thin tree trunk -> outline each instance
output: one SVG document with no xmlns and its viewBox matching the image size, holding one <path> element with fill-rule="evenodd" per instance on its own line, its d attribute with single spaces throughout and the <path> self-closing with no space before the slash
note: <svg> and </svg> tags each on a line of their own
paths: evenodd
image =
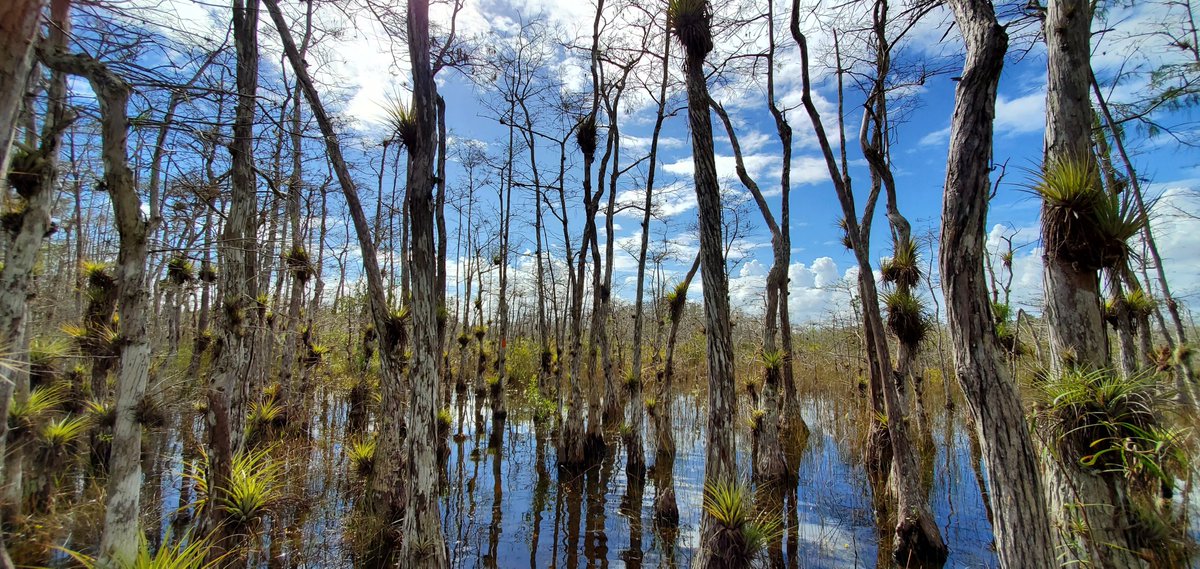
<svg viewBox="0 0 1200 569">
<path fill-rule="evenodd" d="M 19 228 L 4 252 L 4 264 L 0 271 L 0 343 L 8 353 L 4 356 L 20 361 L 25 347 L 25 322 L 28 312 L 28 292 L 31 272 L 50 220 L 49 207 L 53 192 L 39 183 L 26 198 L 26 212 L 21 218 Z M 33 63 L 33 50 L 45 0 L 19 0 L 0 7 L 0 173 L 8 174 L 11 156 L 10 149 L 26 85 Z M 27 383 L 19 366 L 6 366 L 0 373 L 0 417 L 7 418 L 14 387 Z M 20 473 L 9 470 L 13 463 L 8 462 L 0 473 L 0 488 L 19 488 Z M 14 567 L 4 544 L 4 531 L 0 528 L 0 569 L 9 569 Z M 8 422 L 6 418 L 0 425 L 0 457 L 15 453 L 5 451 L 8 436 Z M 63 119 L 60 112 L 58 117 L 49 117 L 47 123 Z M 58 147 L 44 148 L 57 155 Z"/>
<path fill-rule="evenodd" d="M 388 523 L 398 523 L 403 516 L 404 504 L 402 440 L 400 436 L 402 425 L 401 365 L 397 348 L 403 333 L 403 323 L 391 316 L 378 260 L 377 252 L 355 183 L 343 155 L 336 132 L 288 29 L 277 0 L 264 0 L 265 4 L 278 31 L 287 57 L 321 130 L 332 166 L 342 189 L 361 250 L 367 286 L 368 303 L 379 338 L 381 369 L 381 399 L 379 415 L 379 433 L 373 473 L 367 487 L 369 507 Z M 432 436 L 428 438 L 431 445 L 434 440 Z"/>
<path fill-rule="evenodd" d="M 1036 452 L 1025 419 L 1024 410 L 1014 382 L 1001 362 L 983 272 L 983 248 L 985 238 L 996 96 L 1008 38 L 996 20 L 992 3 L 987 0 L 951 0 L 950 5 L 967 47 L 966 61 L 956 91 L 956 103 L 951 125 L 948 165 L 943 206 L 940 261 L 943 291 L 958 380 L 977 427 L 990 480 L 990 508 L 995 517 L 993 530 L 1001 568 L 1057 567 Z"/>
<path fill-rule="evenodd" d="M 695 186 L 698 206 L 700 243 L 709 383 L 707 433 L 708 439 L 704 478 L 706 486 L 734 483 L 736 476 L 734 426 L 736 414 L 732 335 L 722 224 L 721 198 L 715 163 L 708 91 L 704 70 L 705 57 L 713 48 L 711 39 L 694 40 L 682 42 L 686 53 L 684 68 L 688 101 L 689 128 L 692 140 Z M 696 567 L 706 568 L 720 563 L 714 549 L 719 523 L 706 510 L 701 517 L 700 551 Z M 703 21 L 696 26 L 702 38 L 711 38 L 708 18 L 708 3 L 704 1 L 703 13 L 695 16 Z"/>
<path fill-rule="evenodd" d="M 669 68 L 671 38 L 669 33 L 664 33 L 661 72 L 654 129 L 652 133 L 647 174 L 636 282 L 634 327 L 632 344 L 632 385 L 629 404 L 631 435 L 627 451 L 627 474 L 641 478 L 645 470 L 645 459 L 643 443 L 643 434 L 645 419 L 645 406 L 642 400 L 642 352 L 644 319 L 644 296 L 646 265 L 649 242 L 649 229 L 653 208 L 653 201 L 659 139 L 665 118 L 667 85 L 670 79 Z M 659 399 L 658 405 L 666 403 Z"/>
<path fill-rule="evenodd" d="M 436 456 L 439 366 L 437 310 L 437 263 L 434 241 L 434 173 L 435 133 L 437 96 L 429 61 L 429 37 L 428 0 L 408 0 L 408 29 L 409 51 L 413 77 L 413 112 L 416 136 L 408 144 L 411 159 L 407 179 L 412 231 L 412 256 L 409 268 L 413 285 L 413 360 L 412 375 L 413 395 L 408 418 L 409 433 L 405 446 L 408 459 L 408 493 L 400 561 L 403 568 L 449 568 L 448 550 L 442 532 L 438 501 L 438 462 Z"/>
<path fill-rule="evenodd" d="M 148 225 L 141 212 L 141 204 L 130 168 L 126 149 L 128 125 L 126 110 L 130 88 L 103 64 L 86 56 L 65 54 L 60 48 L 53 51 L 39 50 L 40 59 L 52 69 L 87 78 L 100 104 L 102 123 L 102 157 L 105 169 L 105 181 L 112 203 L 119 236 L 117 279 L 119 293 L 120 333 L 123 341 L 120 347 L 115 420 L 110 463 L 104 529 L 101 542 L 101 558 L 107 562 L 122 565 L 132 564 L 138 548 L 140 507 L 142 430 L 136 411 L 144 395 L 149 373 L 150 348 L 146 332 L 147 293 L 145 283 Z"/>
</svg>

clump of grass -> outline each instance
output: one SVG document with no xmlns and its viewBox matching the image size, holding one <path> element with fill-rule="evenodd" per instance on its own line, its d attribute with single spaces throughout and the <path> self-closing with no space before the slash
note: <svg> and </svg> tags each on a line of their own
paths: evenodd
<svg viewBox="0 0 1200 569">
<path fill-rule="evenodd" d="M 889 330 L 902 343 L 914 346 L 920 343 L 927 333 L 929 327 L 924 315 L 924 307 L 920 299 L 907 290 L 896 290 L 886 294 L 883 299 L 888 313 L 886 323 Z"/>
<path fill-rule="evenodd" d="M 209 458 L 201 448 L 201 460 L 185 469 L 186 475 L 195 482 L 196 498 L 192 505 L 197 517 L 214 505 L 223 512 L 230 523 L 243 527 L 256 523 L 279 498 L 281 473 L 276 462 L 270 458 L 270 448 L 241 451 L 233 456 L 228 484 L 219 492 L 214 502 L 212 490 L 213 486 L 210 476 Z"/>
<path fill-rule="evenodd" d="M 755 514 L 749 485 L 724 481 L 704 485 L 703 510 L 711 517 L 716 526 L 711 542 L 701 546 L 708 548 L 717 561 L 715 565 L 722 567 L 748 567 L 774 537 L 778 536 L 781 528 L 779 521 L 763 515 Z"/>
<path fill-rule="evenodd" d="M 166 539 L 158 548 L 151 547 L 145 536 L 140 534 L 137 556 L 127 569 L 208 569 L 221 566 L 228 553 L 209 560 L 209 553 L 212 546 L 208 538 L 192 539 L 188 535 L 179 540 Z M 64 549 L 59 549 L 71 557 L 85 569 L 112 569 L 110 565 L 82 553 Z"/>
<path fill-rule="evenodd" d="M 365 479 L 371 476 L 373 472 L 375 460 L 375 454 L 377 446 L 377 440 L 375 437 L 353 438 L 347 448 L 347 455 L 352 471 L 359 476 Z"/>
<path fill-rule="evenodd" d="M 270 457 L 267 449 L 253 451 L 245 451 L 234 456 L 229 483 L 220 500 L 220 507 L 232 522 L 241 525 L 248 525 L 257 521 L 278 498 L 280 472 L 276 464 Z"/>
<path fill-rule="evenodd" d="M 894 284 L 897 288 L 912 289 L 918 285 L 922 277 L 916 243 L 909 239 L 904 239 L 895 243 L 892 257 L 884 261 L 881 266 L 882 277 L 885 283 Z"/>
</svg>

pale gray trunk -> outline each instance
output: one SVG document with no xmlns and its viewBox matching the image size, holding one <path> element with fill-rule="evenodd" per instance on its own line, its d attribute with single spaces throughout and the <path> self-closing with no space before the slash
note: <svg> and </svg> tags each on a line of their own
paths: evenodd
<svg viewBox="0 0 1200 569">
<path fill-rule="evenodd" d="M 19 0 L 0 5 L 0 174 L 9 172 L 10 148 L 33 60 L 33 46 L 36 40 L 42 10 L 47 3 L 43 0 Z M 44 187 L 27 200 L 27 213 L 23 216 L 20 227 L 5 251 L 4 265 L 0 270 L 0 344 L 11 352 L 4 356 L 15 359 L 25 344 L 24 333 L 30 272 L 50 221 L 48 210 L 52 192 Z M 20 372 L 7 367 L 0 374 L 0 419 L 7 418 L 10 400 L 18 383 L 25 384 Z M 19 487 L 20 472 L 12 469 L 7 462 L 0 478 L 0 485 L 6 490 Z M 13 565 L 5 547 L 3 531 L 0 529 L 0 569 L 10 569 Z M 0 425 L 0 457 L 16 453 L 6 453 L 6 440 L 8 436 L 8 420 L 4 419 Z"/>
<path fill-rule="evenodd" d="M 1046 104 L 1045 163 L 1049 165 L 1061 161 L 1091 161 L 1091 107 L 1089 98 L 1091 9 L 1087 0 L 1052 0 L 1048 3 L 1044 27 L 1046 36 L 1048 75 Z M 1103 324 L 1097 270 L 1048 253 L 1043 256 L 1046 312 L 1050 342 L 1051 368 L 1057 372 L 1065 364 L 1079 364 L 1092 369 L 1106 367 L 1109 361 L 1108 343 Z M 1043 233 L 1043 239 L 1049 243 L 1048 236 Z"/>
<path fill-rule="evenodd" d="M 118 310 L 121 316 L 120 333 L 123 340 L 119 354 L 115 419 L 110 460 L 104 528 L 100 547 L 102 560 L 120 565 L 131 565 L 138 549 L 140 509 L 142 430 L 136 410 L 143 398 L 149 374 L 150 349 L 146 333 L 147 292 L 145 286 L 148 224 L 141 211 L 141 204 L 127 157 L 127 138 L 128 124 L 126 109 L 130 88 L 103 64 L 86 56 L 65 54 L 60 48 L 54 51 L 39 50 L 40 59 L 55 71 L 86 77 L 99 101 L 101 114 L 102 158 L 105 170 L 105 178 L 119 235 L 119 250 L 117 264 Z"/>
<path fill-rule="evenodd" d="M 403 541 L 400 557 L 401 566 L 407 568 L 449 568 L 448 550 L 441 529 L 438 501 L 438 460 L 436 455 L 439 367 L 437 308 L 437 262 L 434 244 L 434 173 L 436 93 L 429 61 L 429 37 L 428 0 L 408 0 L 408 38 L 413 77 L 413 106 L 416 134 L 409 146 L 411 160 L 407 178 L 407 190 L 410 196 L 412 235 L 413 329 L 414 342 L 412 376 L 413 393 L 408 422 L 409 429 L 405 447 L 408 460 L 408 488 L 406 514 L 403 525 Z"/>
</svg>

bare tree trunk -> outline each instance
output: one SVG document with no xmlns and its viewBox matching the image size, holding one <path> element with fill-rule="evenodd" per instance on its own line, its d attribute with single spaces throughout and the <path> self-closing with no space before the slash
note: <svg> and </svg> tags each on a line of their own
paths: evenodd
<svg viewBox="0 0 1200 569">
<path fill-rule="evenodd" d="M 945 561 L 947 554 L 946 546 L 935 523 L 926 495 L 920 491 L 920 473 L 906 418 L 895 386 L 887 383 L 895 381 L 878 306 L 879 301 L 865 241 L 869 234 L 872 202 L 878 194 L 879 184 L 875 182 L 863 220 L 864 229 L 860 230 L 852 193 L 841 174 L 811 95 L 807 42 L 799 27 L 799 1 L 793 0 L 791 26 L 792 36 L 800 48 L 803 83 L 802 101 L 815 130 L 840 202 L 849 240 L 859 265 L 859 290 L 863 308 L 869 358 L 874 355 L 873 365 L 882 378 L 887 378 L 881 388 L 887 420 L 887 432 L 893 451 L 895 477 L 891 481 L 897 499 L 896 518 L 896 537 L 892 553 L 897 562 L 905 565 L 912 563 L 939 565 Z"/>
<path fill-rule="evenodd" d="M 126 147 L 128 126 L 126 107 L 130 91 L 129 87 L 103 64 L 85 56 L 64 54 L 60 48 L 53 51 L 39 50 L 40 59 L 54 70 L 87 78 L 100 104 L 102 123 L 102 157 L 105 168 L 105 181 L 113 206 L 119 237 L 117 280 L 119 293 L 120 333 L 123 340 L 120 348 L 115 420 L 107 490 L 104 530 L 101 543 L 101 558 L 107 562 L 122 565 L 132 564 L 138 548 L 140 507 L 142 430 L 136 411 L 143 398 L 149 374 L 150 348 L 146 333 L 147 292 L 145 288 L 148 225 L 141 212 L 141 204 L 129 165 Z"/>
<path fill-rule="evenodd" d="M 655 517 L 658 523 L 673 527 L 678 524 L 679 515 L 674 484 L 673 472 L 676 455 L 676 448 L 673 429 L 673 400 L 674 358 L 679 328 L 686 305 L 687 292 L 694 277 L 700 266 L 700 257 L 698 253 L 683 281 L 674 288 L 674 296 L 668 296 L 667 316 L 669 320 L 669 327 L 662 370 L 658 382 L 657 402 L 653 414 L 655 422 L 655 459 L 656 495 L 654 505 Z"/>
<path fill-rule="evenodd" d="M 652 134 L 647 174 L 636 282 L 634 327 L 632 344 L 632 382 L 629 405 L 631 438 L 628 444 L 626 473 L 641 479 L 645 471 L 645 460 L 643 440 L 645 417 L 645 407 L 642 397 L 642 352 L 644 321 L 644 296 L 646 265 L 649 240 L 649 231 L 652 212 L 659 139 L 665 118 L 667 85 L 670 79 L 669 66 L 671 38 L 669 33 L 664 33 L 661 72 L 654 129 Z M 661 465 L 656 457 L 656 467 L 664 466 L 671 470 L 674 465 Z M 662 409 L 669 415 L 668 407 L 664 405 Z M 666 401 L 658 400 L 657 405 L 663 405 Z"/>
<path fill-rule="evenodd" d="M 291 229 L 291 248 L 284 253 L 284 268 L 291 278 L 288 309 L 283 331 L 279 374 L 284 403 L 290 428 L 295 432 L 307 432 L 308 418 L 303 402 L 308 389 L 304 381 L 305 373 L 297 355 L 306 348 L 303 337 L 301 317 L 306 283 L 313 276 L 314 270 L 310 252 L 305 248 L 306 236 L 301 220 L 301 202 L 304 189 L 303 178 L 302 128 L 300 107 L 302 95 L 298 82 L 291 93 L 293 106 L 290 119 L 291 168 L 286 199 L 286 217 Z M 301 57 L 305 56 L 312 34 L 312 18 L 313 4 L 309 2 L 306 6 L 305 27 L 299 50 Z M 292 378 L 298 370 L 301 376 L 298 382 Z"/>
<path fill-rule="evenodd" d="M 278 31 L 287 57 L 321 130 L 332 166 L 342 189 L 361 249 L 370 311 L 379 337 L 381 369 L 381 400 L 379 416 L 379 437 L 373 473 L 368 485 L 368 499 L 366 503 L 389 524 L 399 522 L 403 515 L 404 504 L 402 441 L 400 435 L 403 427 L 402 420 L 401 366 L 397 349 L 403 333 L 403 322 L 390 314 L 376 249 L 355 183 L 342 153 L 336 132 L 288 29 L 277 0 L 264 0 L 265 4 Z M 430 445 L 435 440 L 429 437 Z"/>
<path fill-rule="evenodd" d="M 760 483 L 769 484 L 787 479 L 788 470 L 780 439 L 780 429 L 782 405 L 781 394 L 783 379 L 785 354 L 778 348 L 779 302 L 782 291 L 787 287 L 787 269 L 790 257 L 783 234 L 758 185 L 750 176 L 745 166 L 739 140 L 725 110 L 713 101 L 712 107 L 724 125 L 734 153 L 737 173 L 742 183 L 751 193 L 772 236 L 773 262 L 766 279 L 766 298 L 762 339 L 762 358 L 765 369 L 760 402 L 753 411 L 752 432 L 754 443 L 753 463 L 755 477 Z"/>
<path fill-rule="evenodd" d="M 437 262 L 434 244 L 434 144 L 437 97 L 429 62 L 429 37 L 428 0 L 408 0 L 408 38 L 413 77 L 413 112 L 416 136 L 408 144 L 411 160 L 407 178 L 407 190 L 410 197 L 412 236 L 413 328 L 414 343 L 412 376 L 413 396 L 409 411 L 409 434 L 406 441 L 406 455 L 408 459 L 408 496 L 400 561 L 404 568 L 449 568 L 448 550 L 441 529 L 438 501 L 438 462 L 436 456 L 439 366 L 437 311 Z"/>
<path fill-rule="evenodd" d="M 26 198 L 26 212 L 15 235 L 4 253 L 4 264 L 0 271 L 0 343 L 8 352 L 5 357 L 19 359 L 18 353 L 24 350 L 24 333 L 28 307 L 28 289 L 32 268 L 50 222 L 49 205 L 53 191 L 39 185 Z M 0 6 L 0 173 L 8 175 L 11 158 L 10 149 L 26 85 L 33 63 L 33 49 L 43 8 L 47 3 L 43 0 L 19 0 Z M 0 417 L 7 418 L 9 406 L 16 385 L 24 382 L 21 371 L 6 366 L 0 373 Z M 4 532 L 0 529 L 0 569 L 10 569 L 13 565 L 4 543 Z M 5 465 L 0 480 L 0 487 L 8 488 L 20 476 Z M 6 418 L 0 426 L 0 457 L 7 456 L 5 443 L 8 435 L 8 422 Z"/>
<path fill-rule="evenodd" d="M 707 486 L 734 483 L 736 477 L 734 428 L 736 411 L 732 337 L 726 267 L 722 234 L 722 214 L 720 190 L 715 163 L 708 91 L 704 70 L 704 59 L 712 49 L 709 6 L 707 0 L 692 17 L 698 21 L 689 28 L 690 34 L 676 26 L 675 30 L 686 52 L 684 68 L 688 101 L 688 114 L 693 153 L 695 188 L 698 204 L 700 243 L 709 383 L 705 482 Z M 700 551 L 696 566 L 702 568 L 718 565 L 720 558 L 714 550 L 719 524 L 706 510 L 702 516 L 700 539 Z"/>
<path fill-rule="evenodd" d="M 1000 358 L 982 267 L 990 184 L 989 180 L 996 95 L 1008 38 L 996 20 L 992 3 L 987 0 L 951 0 L 950 5 L 967 47 L 966 63 L 956 90 L 956 104 L 952 120 L 942 226 L 940 259 L 942 282 L 958 380 L 978 431 L 991 484 L 988 496 L 995 517 L 993 529 L 1001 568 L 1057 567 L 1051 537 L 1050 522 L 1045 505 L 1038 456 L 1029 433 L 1020 397 Z"/>
<path fill-rule="evenodd" d="M 33 55 L 42 11 L 47 4 L 47 0 L 13 0 L 0 7 L 0 75 L 0 172 L 9 172 L 10 148 L 14 136 L 22 101 L 26 93 L 25 86 L 33 64 Z M 8 405 L 6 401 L 0 405 Z"/>
</svg>

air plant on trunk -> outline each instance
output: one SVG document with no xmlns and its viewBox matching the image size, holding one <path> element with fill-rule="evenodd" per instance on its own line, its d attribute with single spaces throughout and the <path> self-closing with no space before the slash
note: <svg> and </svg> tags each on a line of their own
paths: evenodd
<svg viewBox="0 0 1200 569">
<path fill-rule="evenodd" d="M 303 246 L 295 245 L 288 251 L 284 253 L 283 258 L 285 265 L 291 274 L 302 283 L 307 283 L 315 274 L 315 268 L 308 252 Z"/>
<path fill-rule="evenodd" d="M 1164 399 L 1154 373 L 1127 375 L 1106 369 L 1085 371 L 1077 368 L 1069 368 L 1056 375 L 1045 377 L 1036 384 L 1038 399 L 1034 415 L 1034 426 L 1059 469 L 1071 475 L 1075 484 L 1089 484 L 1097 478 L 1107 490 L 1100 492 L 1113 497 L 1111 504 L 1080 504 L 1066 508 L 1067 519 L 1077 538 L 1065 540 L 1068 545 L 1081 549 L 1076 554 L 1089 558 L 1127 555 L 1174 559 L 1180 558 L 1185 541 L 1178 531 L 1169 540 L 1153 528 L 1183 522 L 1173 519 L 1181 513 L 1172 513 L 1170 501 L 1160 499 L 1171 495 L 1180 476 L 1189 469 L 1189 458 L 1180 430 L 1170 428 L 1162 421 Z M 1128 551 L 1112 542 L 1112 536 L 1093 532 L 1113 532 L 1134 551 Z M 1069 498 L 1071 504 L 1079 498 Z"/>
<path fill-rule="evenodd" d="M 167 262 L 167 278 L 170 283 L 178 287 L 181 287 L 193 281 L 195 278 L 193 263 L 185 257 L 181 255 L 175 255 Z"/>
<path fill-rule="evenodd" d="M 1033 183 L 1034 190 L 1041 196 L 1045 203 L 1043 224 L 1047 254 L 1055 258 L 1074 263 L 1087 270 L 1122 267 L 1130 255 L 1128 240 L 1139 234 L 1147 221 L 1127 197 L 1107 193 L 1102 186 L 1095 162 L 1089 158 L 1059 160 L 1046 164 Z"/>
<path fill-rule="evenodd" d="M 711 30 L 711 12 L 707 0 L 669 0 L 667 7 L 667 17 L 668 27 L 690 55 L 699 54 L 702 58 L 714 48 Z"/>
<path fill-rule="evenodd" d="M 702 508 L 714 521 L 716 527 L 710 542 L 700 545 L 710 551 L 709 566 L 722 569 L 749 568 L 771 541 L 781 534 L 781 525 L 779 520 L 755 513 L 751 490 L 748 485 L 735 482 L 719 482 L 705 485 Z"/>
<path fill-rule="evenodd" d="M 29 371 L 31 388 L 41 385 L 49 385 L 54 384 L 60 374 L 57 363 L 62 359 L 70 355 L 70 348 L 65 342 L 58 340 L 35 339 L 30 343 L 29 354 Z"/>
<path fill-rule="evenodd" d="M 374 436 L 366 436 L 362 437 L 356 437 L 351 440 L 347 447 L 347 458 L 352 472 L 364 480 L 369 479 L 372 474 L 374 469 L 377 440 Z"/>
<path fill-rule="evenodd" d="M 923 302 L 909 291 L 900 289 L 884 294 L 883 299 L 888 314 L 886 322 L 888 329 L 900 342 L 913 346 L 919 344 L 923 340 L 929 329 L 929 325 L 923 313 L 924 309 Z"/>
<path fill-rule="evenodd" d="M 37 490 L 38 494 L 34 502 L 36 511 L 50 511 L 53 505 L 55 495 L 64 478 L 70 474 L 71 458 L 77 456 L 80 441 L 88 431 L 90 426 L 90 418 L 84 414 L 80 416 L 66 416 L 46 422 L 38 431 L 36 449 L 34 460 L 34 470 L 42 480 Z"/>
</svg>

